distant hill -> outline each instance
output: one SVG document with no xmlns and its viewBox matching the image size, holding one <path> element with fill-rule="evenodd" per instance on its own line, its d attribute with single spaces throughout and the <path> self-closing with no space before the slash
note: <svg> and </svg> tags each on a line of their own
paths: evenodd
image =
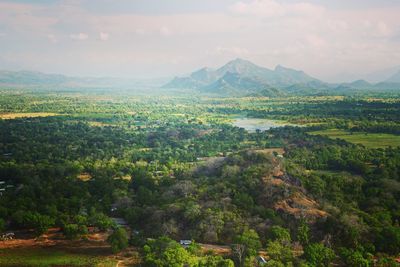
<svg viewBox="0 0 400 267">
<path fill-rule="evenodd" d="M 348 84 L 348 85 L 353 88 L 370 88 L 374 86 L 370 83 L 364 80 L 357 80 L 355 81 Z"/>
<path fill-rule="evenodd" d="M 201 88 L 202 92 L 224 95 L 235 96 L 248 95 L 260 93 L 264 96 L 276 96 L 281 94 L 279 90 L 270 86 L 270 85 L 254 77 L 253 78 L 245 76 L 235 72 L 226 72 L 225 75 L 216 81 L 208 85 Z"/>
<path fill-rule="evenodd" d="M 374 89 L 374 85 L 364 80 L 357 80 L 352 82 L 346 83 L 342 83 L 334 86 L 334 90 L 337 92 L 342 94 L 350 92 L 359 91 L 361 90 L 362 91 Z"/>
<path fill-rule="evenodd" d="M 364 80 L 358 80 L 351 83 L 343 83 L 338 85 L 334 88 L 334 92 L 337 94 L 344 95 L 350 95 L 356 93 L 361 93 L 372 92 L 376 93 L 381 92 L 399 92 L 400 90 L 400 83 L 394 82 L 387 82 L 387 81 L 376 83 L 375 84 L 369 83 Z"/>
<path fill-rule="evenodd" d="M 302 84 L 306 85 L 313 82 L 321 82 L 301 71 L 283 67 L 279 65 L 273 70 L 259 66 L 249 61 L 238 58 L 229 62 L 216 70 L 208 68 L 203 68 L 194 72 L 187 77 L 177 77 L 163 86 L 165 88 L 196 89 L 201 92 L 210 94 L 243 96 L 245 95 L 262 93 L 263 95 L 274 96 L 284 94 L 284 88 L 297 84 Z"/>
<path fill-rule="evenodd" d="M 105 90 L 110 89 L 134 89 L 159 88 L 161 85 L 166 83 L 171 78 L 147 79 L 148 80 L 142 79 L 143 80 L 125 78 L 103 77 L 74 77 L 57 74 L 49 74 L 31 71 L 0 71 L 0 87 L 9 88 L 21 88 L 44 89 L 101 89 Z"/>
<path fill-rule="evenodd" d="M 55 74 L 46 74 L 38 72 L 24 71 L 16 71 L 18 72 L 10 71 L 0 71 L 0 84 L 11 84 L 32 85 L 55 84 L 60 84 L 68 82 L 70 79 L 63 75 Z"/>
<path fill-rule="evenodd" d="M 399 71 L 390 77 L 384 82 L 388 83 L 400 83 L 400 69 Z"/>
<path fill-rule="evenodd" d="M 377 83 L 381 82 L 386 81 L 392 77 L 394 75 L 399 72 L 400 72 L 400 66 L 395 66 L 393 67 L 380 70 L 364 75 L 362 78 L 372 83 Z"/>
</svg>

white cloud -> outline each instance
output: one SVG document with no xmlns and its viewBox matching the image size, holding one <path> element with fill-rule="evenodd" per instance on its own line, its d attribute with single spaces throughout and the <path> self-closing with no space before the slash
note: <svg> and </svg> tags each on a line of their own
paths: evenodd
<svg viewBox="0 0 400 267">
<path fill-rule="evenodd" d="M 53 34 L 48 34 L 47 36 L 48 40 L 52 43 L 57 43 L 58 41 L 57 37 Z"/>
<path fill-rule="evenodd" d="M 326 45 L 327 45 L 327 41 L 319 36 L 314 34 L 310 34 L 306 36 L 306 39 L 309 45 L 316 48 L 322 47 Z"/>
<path fill-rule="evenodd" d="M 270 17 L 275 17 L 284 15 L 286 12 L 285 8 L 280 4 L 275 1 L 271 0 L 256 0 L 250 3 L 238 2 L 231 6 L 231 11 L 238 14 L 247 15 L 258 15 Z"/>
<path fill-rule="evenodd" d="M 343 20 L 332 19 L 327 21 L 327 27 L 330 31 L 337 32 L 343 32 L 348 30 L 349 26 L 347 22 Z"/>
<path fill-rule="evenodd" d="M 378 39 L 391 37 L 395 35 L 396 33 L 392 28 L 392 26 L 389 26 L 388 23 L 382 20 L 374 20 L 368 19 L 366 20 L 362 20 L 360 23 L 360 31 L 364 37 L 369 38 L 376 38 Z"/>
<path fill-rule="evenodd" d="M 99 33 L 99 37 L 101 41 L 105 41 L 109 40 L 109 33 L 101 32 Z"/>
<path fill-rule="evenodd" d="M 79 33 L 77 34 L 71 34 L 70 37 L 73 41 L 74 40 L 83 41 L 88 39 L 89 38 L 88 34 L 84 33 Z"/>
<path fill-rule="evenodd" d="M 378 36 L 386 37 L 391 35 L 392 33 L 392 31 L 386 23 L 382 21 L 379 21 L 376 26 L 377 32 L 376 32 Z"/>
<path fill-rule="evenodd" d="M 168 36 L 172 34 L 171 30 L 167 27 L 166 26 L 162 26 L 159 30 L 160 34 L 164 36 Z"/>
<path fill-rule="evenodd" d="M 285 6 L 287 10 L 289 15 L 309 16 L 314 16 L 314 17 L 323 15 L 325 12 L 325 8 L 322 6 L 312 4 L 303 2 L 304 3 L 300 3 L 284 5 Z"/>
<path fill-rule="evenodd" d="M 144 35 L 148 32 L 144 29 L 140 28 L 138 30 L 137 28 L 134 32 L 139 35 Z"/>
</svg>

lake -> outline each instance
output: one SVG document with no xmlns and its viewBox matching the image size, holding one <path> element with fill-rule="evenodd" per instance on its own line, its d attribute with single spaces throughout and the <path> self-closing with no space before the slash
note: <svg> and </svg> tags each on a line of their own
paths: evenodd
<svg viewBox="0 0 400 267">
<path fill-rule="evenodd" d="M 294 125 L 287 122 L 275 120 L 266 119 L 250 118 L 237 118 L 232 121 L 232 125 L 237 126 L 235 127 L 243 128 L 250 132 L 254 132 L 257 130 L 263 131 L 268 130 L 272 128 L 281 127 L 288 125 Z"/>
</svg>

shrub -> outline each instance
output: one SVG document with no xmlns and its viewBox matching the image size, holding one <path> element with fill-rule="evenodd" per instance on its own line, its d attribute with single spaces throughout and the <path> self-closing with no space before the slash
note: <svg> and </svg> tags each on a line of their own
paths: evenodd
<svg viewBox="0 0 400 267">
<path fill-rule="evenodd" d="M 107 241 L 111 246 L 113 253 L 116 253 L 128 247 L 128 235 L 124 228 L 118 228 L 113 231 L 113 233 L 108 237 Z"/>
</svg>

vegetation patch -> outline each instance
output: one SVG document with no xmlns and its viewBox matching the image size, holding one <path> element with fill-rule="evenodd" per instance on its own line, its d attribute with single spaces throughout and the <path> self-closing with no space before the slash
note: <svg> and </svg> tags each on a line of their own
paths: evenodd
<svg viewBox="0 0 400 267">
<path fill-rule="evenodd" d="M 37 113 L 10 113 L 0 114 L 0 118 L 3 119 L 9 119 L 24 118 L 28 118 L 43 117 L 56 116 L 60 114 L 55 113 L 39 112 Z"/>
<path fill-rule="evenodd" d="M 68 252 L 54 248 L 16 248 L 14 249 L 4 249 L 0 250 L 0 266 L 38 266 L 42 267 L 49 266 L 89 266 L 108 267 L 115 266 L 116 261 L 103 256 L 79 254 Z"/>
<path fill-rule="evenodd" d="M 309 134 L 314 135 L 320 135 L 327 136 L 333 139 L 342 139 L 348 142 L 356 144 L 361 144 L 369 148 L 377 148 L 396 147 L 400 146 L 400 136 L 391 134 L 381 133 L 352 132 L 342 130 L 338 129 L 327 129 L 324 130 L 309 132 Z"/>
</svg>

